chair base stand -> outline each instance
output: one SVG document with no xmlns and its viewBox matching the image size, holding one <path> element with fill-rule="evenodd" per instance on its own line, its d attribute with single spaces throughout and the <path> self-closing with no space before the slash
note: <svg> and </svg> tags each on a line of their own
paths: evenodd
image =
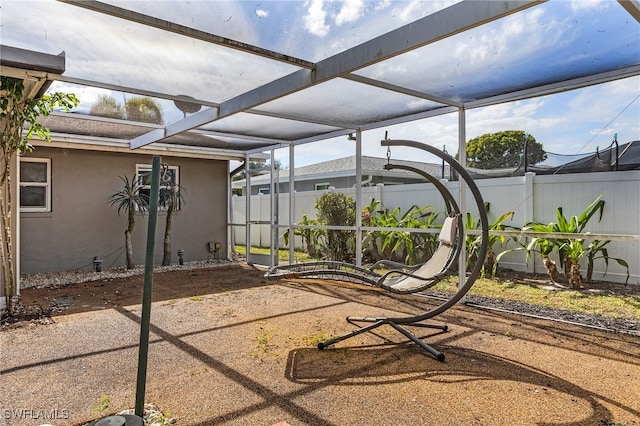
<svg viewBox="0 0 640 426">
<path fill-rule="evenodd" d="M 384 317 L 346 317 L 348 322 L 358 326 L 356 330 L 323 342 L 318 343 L 318 349 L 321 350 L 331 345 L 377 328 L 383 325 L 387 324 L 424 349 L 442 363 L 445 359 L 445 355 L 424 342 L 402 326 L 411 326 L 436 329 L 441 330 L 444 332 L 448 330 L 448 326 L 444 325 L 427 323 L 419 321 L 413 322 L 407 322 L 403 321 L 401 326 L 397 319 L 393 319 Z M 371 324 L 363 326 L 355 324 L 359 322 Z"/>
</svg>

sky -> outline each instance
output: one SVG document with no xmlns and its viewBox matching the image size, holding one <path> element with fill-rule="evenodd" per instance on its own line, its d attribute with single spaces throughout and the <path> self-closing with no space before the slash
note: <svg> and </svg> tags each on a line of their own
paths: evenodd
<svg viewBox="0 0 640 426">
<path fill-rule="evenodd" d="M 503 104 L 471 110 L 466 113 L 466 140 L 488 133 L 493 133 L 505 130 L 522 130 L 530 134 L 549 152 L 568 155 L 589 153 L 610 146 L 615 134 L 620 144 L 640 139 L 640 76 L 539 98 Z M 451 155 L 458 151 L 458 113 L 435 117 L 382 129 L 362 132 L 362 155 L 386 157 L 386 149 L 379 146 L 387 131 L 390 138 L 415 140 L 439 147 L 444 146 Z M 355 143 L 349 143 L 345 137 L 295 147 L 296 155 L 294 161 L 296 167 L 355 154 Z M 392 154 L 394 158 L 411 160 L 416 151 L 397 149 Z M 286 166 L 289 162 L 288 149 L 276 151 L 276 159 Z"/>
<path fill-rule="evenodd" d="M 296 70 L 287 64 L 272 64 L 251 55 L 227 55 L 205 43 L 165 34 L 160 40 L 158 31 L 117 19 L 106 22 L 100 14 L 52 0 L 3 0 L 0 33 L 3 44 L 56 54 L 65 50 L 67 66 L 65 75 L 161 92 L 165 91 L 222 101 Z M 557 68 L 597 67 L 599 63 L 616 63 L 640 56 L 640 26 L 613 0 L 552 0 L 547 3 L 513 15 L 499 24 L 481 27 L 441 45 L 433 45 L 364 70 L 363 75 L 381 77 L 393 74 L 398 85 L 417 85 L 419 90 L 430 92 L 436 83 L 444 81 L 473 90 L 482 90 L 482 85 L 506 79 L 538 78 L 532 52 L 549 52 L 543 59 L 556 64 Z M 456 1 L 414 0 L 345 0 L 255 1 L 167 0 L 120 1 L 106 0 L 110 3 L 215 34 L 312 61 L 320 61 L 339 52 L 449 6 Z M 609 145 L 616 133 L 620 143 L 640 139 L 640 76 L 538 98 L 468 110 L 466 114 L 466 139 L 503 130 L 523 130 L 533 136 L 549 153 L 572 154 L 591 152 Z M 450 114 L 363 133 L 363 154 L 384 157 L 387 151 L 378 146 L 386 131 L 391 138 L 410 139 L 445 147 L 450 154 L 458 151 L 458 115 Z M 355 154 L 355 144 L 343 137 L 296 147 L 295 165 L 299 166 Z M 85 112 L 100 94 L 110 94 L 120 99 L 127 95 L 60 83 L 55 90 L 72 89 L 80 98 Z M 414 74 L 413 60 L 430 60 L 439 72 L 427 77 Z M 171 101 L 164 101 L 166 123 L 182 118 L 182 113 L 174 108 Z M 397 148 L 392 155 L 401 159 L 414 159 L 415 153 Z M 289 150 L 276 150 L 276 158 L 286 167 L 289 162 Z M 181 70 L 186 77 L 176 82 L 167 69 Z M 585 62 L 582 50 L 589 52 L 595 63 Z M 559 58 L 555 50 L 573 53 Z M 581 40 L 586 44 L 566 49 Z"/>
</svg>

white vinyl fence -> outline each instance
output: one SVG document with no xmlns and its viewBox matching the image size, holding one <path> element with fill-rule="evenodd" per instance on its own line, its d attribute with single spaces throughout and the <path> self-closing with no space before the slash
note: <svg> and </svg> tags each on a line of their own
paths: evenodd
<svg viewBox="0 0 640 426">
<path fill-rule="evenodd" d="M 592 217 L 584 232 L 607 235 L 603 240 L 613 240 L 607 247 L 609 258 L 622 258 L 628 262 L 630 270 L 629 284 L 640 284 L 640 171 L 627 171 L 564 175 L 535 175 L 530 173 L 525 176 L 505 178 L 485 179 L 476 181 L 484 200 L 489 206 L 489 224 L 504 213 L 514 212 L 512 219 L 504 224 L 520 228 L 526 223 L 532 221 L 544 223 L 557 222 L 556 211 L 561 206 L 565 217 L 580 215 L 599 195 L 605 202 L 602 220 L 598 222 L 599 216 Z M 403 213 L 413 205 L 421 207 L 427 205 L 438 211 L 444 211 L 444 204 L 438 191 L 430 184 L 419 184 L 369 187 L 362 188 L 362 206 L 368 206 L 372 198 L 378 200 L 389 210 L 399 206 Z M 270 195 L 257 195 L 251 197 L 251 246 L 270 247 Z M 309 219 L 315 219 L 316 213 L 314 206 L 316 199 L 327 191 L 308 191 L 294 194 L 294 224 L 299 224 L 305 212 Z M 524 251 L 510 252 L 500 262 L 501 267 L 524 271 L 545 273 L 540 257 L 528 260 Z M 596 261 L 593 280 L 626 281 L 626 269 L 611 260 L 608 265 L 601 259 Z M 289 193 L 278 195 L 279 246 L 284 247 L 283 235 L 289 222 Z M 244 224 L 246 216 L 246 196 L 233 196 L 232 224 Z M 233 230 L 236 244 L 246 244 L 245 226 L 234 226 Z M 467 190 L 466 201 L 467 209 L 461 206 L 461 211 L 469 211 L 476 216 L 477 210 L 471 194 Z M 459 182 L 446 182 L 447 189 L 459 200 Z M 335 190 L 355 196 L 355 188 Z M 506 248 L 516 248 L 516 243 L 508 242 Z M 301 246 L 301 240 L 296 236 L 296 248 Z M 500 247 L 494 247 L 497 253 L 505 249 Z M 587 267 L 584 261 L 583 270 Z"/>
</svg>

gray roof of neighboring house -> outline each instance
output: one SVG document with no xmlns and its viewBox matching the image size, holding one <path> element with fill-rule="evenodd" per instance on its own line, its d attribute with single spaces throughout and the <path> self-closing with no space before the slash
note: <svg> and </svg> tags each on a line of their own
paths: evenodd
<svg viewBox="0 0 640 426">
<path fill-rule="evenodd" d="M 351 156 L 295 168 L 295 180 L 306 180 L 317 179 L 323 177 L 340 177 L 354 175 L 356 168 L 356 155 Z M 362 176 L 375 175 L 382 175 L 397 178 L 410 178 L 423 179 L 413 172 L 403 170 L 385 170 L 384 166 L 389 161 L 385 158 L 362 156 L 361 161 Z M 423 170 L 432 175 L 438 178 L 442 175 L 442 168 L 441 164 L 420 162 L 401 160 L 391 160 L 392 164 L 409 166 Z M 269 182 L 269 173 L 251 177 L 252 185 L 258 185 Z M 279 176 L 281 182 L 289 176 L 289 170 L 279 170 Z M 234 187 L 239 187 L 244 186 L 245 180 L 243 179 L 232 182 Z M 446 165 L 446 171 L 448 172 L 450 166 Z"/>
</svg>

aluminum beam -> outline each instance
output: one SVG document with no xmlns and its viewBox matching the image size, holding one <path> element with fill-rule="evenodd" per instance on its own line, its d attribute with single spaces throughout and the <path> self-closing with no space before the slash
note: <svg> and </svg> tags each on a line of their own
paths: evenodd
<svg viewBox="0 0 640 426">
<path fill-rule="evenodd" d="M 79 78 L 71 76 L 64 75 L 52 77 L 55 80 L 67 83 L 100 88 L 155 98 L 187 102 L 209 107 L 219 108 L 220 103 L 206 100 L 199 98 L 190 98 L 179 95 L 174 95 L 162 92 L 152 91 L 143 89 L 86 79 Z M 345 125 L 338 123 L 321 121 L 289 114 L 277 113 L 251 109 L 244 111 L 245 113 L 265 116 L 315 124 L 337 127 L 345 127 Z"/>
<path fill-rule="evenodd" d="M 132 152 L 129 147 L 129 140 L 87 136 L 70 135 L 65 133 L 59 133 L 51 132 L 52 141 L 49 142 L 33 138 L 30 142 L 37 147 L 49 147 L 65 149 L 82 149 L 94 151 L 109 152 L 132 153 L 150 155 L 166 155 L 174 157 L 200 158 L 207 159 L 232 160 L 242 160 L 246 154 L 243 151 L 195 146 L 177 145 L 159 143 L 147 148 L 143 148 Z"/>
<path fill-rule="evenodd" d="M 63 75 L 55 78 L 58 81 L 74 84 L 93 87 L 145 96 L 170 100 L 186 102 L 192 103 L 204 106 L 218 107 L 220 103 L 200 99 L 190 98 L 179 95 L 175 95 L 154 91 L 102 82 Z"/>
<path fill-rule="evenodd" d="M 610 71 L 578 78 L 566 80 L 559 82 L 522 90 L 516 91 L 502 95 L 490 97 L 475 101 L 465 103 L 464 108 L 469 109 L 526 99 L 554 94 L 595 85 L 621 79 L 628 78 L 640 75 L 640 65 L 633 66 L 614 71 Z"/>
<path fill-rule="evenodd" d="M 619 4 L 637 21 L 640 23 L 640 3 L 636 0 L 618 0 Z"/>
<path fill-rule="evenodd" d="M 450 106 L 462 107 L 462 102 L 452 100 L 429 94 L 404 87 L 384 82 L 355 74 L 350 74 L 343 77 L 346 79 L 368 85 L 399 93 L 439 103 Z"/>
<path fill-rule="evenodd" d="M 231 39 L 209 33 L 169 21 L 164 20 L 98 1 L 90 0 L 58 0 L 58 1 L 126 20 L 199 40 L 218 45 L 274 60 L 305 68 L 312 68 L 314 64 L 308 61 Z"/>
</svg>

